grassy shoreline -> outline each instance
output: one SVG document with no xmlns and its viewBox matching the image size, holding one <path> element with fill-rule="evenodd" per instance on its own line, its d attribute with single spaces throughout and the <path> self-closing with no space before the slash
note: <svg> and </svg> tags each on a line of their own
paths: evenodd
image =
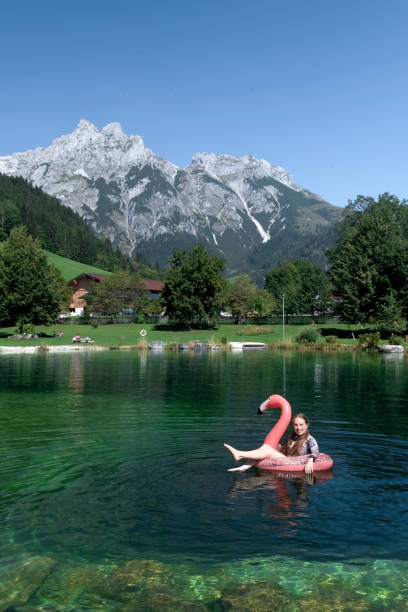
<svg viewBox="0 0 408 612">
<path fill-rule="evenodd" d="M 334 336 L 337 329 L 341 335 L 347 333 L 350 337 L 342 338 L 338 337 L 335 344 L 327 344 L 323 338 L 321 342 L 311 345 L 300 345 L 296 343 L 296 338 L 302 330 L 309 326 L 286 325 L 284 331 L 281 325 L 265 325 L 261 326 L 249 325 L 220 325 L 212 329 L 175 330 L 167 329 L 156 329 L 155 325 L 149 324 L 132 324 L 102 325 L 95 328 L 89 325 L 75 325 L 67 324 L 62 326 L 54 325 L 47 327 L 39 326 L 35 328 L 35 334 L 45 334 L 45 336 L 29 339 L 17 339 L 8 337 L 15 333 L 15 328 L 0 328 L 0 347 L 43 347 L 43 349 L 71 345 L 73 337 L 78 334 L 83 338 L 87 336 L 94 342 L 90 345 L 82 344 L 73 345 L 89 347 L 101 346 L 119 348 L 137 348 L 142 349 L 147 348 L 147 344 L 152 341 L 163 341 L 170 349 L 181 343 L 192 343 L 197 340 L 216 345 L 225 345 L 229 346 L 229 342 L 244 342 L 255 341 L 264 342 L 272 349 L 321 350 L 353 350 L 358 347 L 358 341 L 352 337 L 353 331 L 359 329 L 357 325 L 336 324 L 335 328 L 331 325 L 315 325 L 316 329 L 330 329 Z M 63 338 L 53 337 L 59 330 L 63 330 Z M 147 334 L 143 337 L 140 333 L 143 329 Z M 407 342 L 404 347 L 407 351 Z"/>
</svg>

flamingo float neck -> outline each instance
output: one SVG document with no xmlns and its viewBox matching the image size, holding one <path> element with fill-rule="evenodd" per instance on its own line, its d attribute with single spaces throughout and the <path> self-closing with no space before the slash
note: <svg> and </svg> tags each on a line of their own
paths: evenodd
<svg viewBox="0 0 408 612">
<path fill-rule="evenodd" d="M 274 408 L 280 408 L 281 412 L 280 416 L 277 422 L 267 435 L 263 444 L 267 444 L 276 450 L 282 437 L 291 421 L 291 407 L 288 401 L 280 395 L 271 395 L 266 401 L 262 403 L 258 411 L 258 414 L 263 414 L 266 410 Z"/>
</svg>

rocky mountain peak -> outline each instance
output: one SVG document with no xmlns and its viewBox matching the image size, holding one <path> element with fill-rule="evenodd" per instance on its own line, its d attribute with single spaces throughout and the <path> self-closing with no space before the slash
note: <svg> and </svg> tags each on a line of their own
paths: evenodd
<svg viewBox="0 0 408 612">
<path fill-rule="evenodd" d="M 258 159 L 248 154 L 238 158 L 223 154 L 218 156 L 212 153 L 196 153 L 193 157 L 190 166 L 195 167 L 201 167 L 207 171 L 225 180 L 229 177 L 233 180 L 237 176 L 245 176 L 270 177 L 286 185 L 292 185 L 292 175 L 282 168 L 278 166 L 274 166 L 263 159 Z"/>
<path fill-rule="evenodd" d="M 79 132 L 92 132 L 94 133 L 98 131 L 97 127 L 91 122 L 89 120 L 83 119 L 81 118 L 77 126 L 74 131 L 74 133 Z"/>
<path fill-rule="evenodd" d="M 302 244 L 323 229 L 331 228 L 340 211 L 312 193 L 293 184 L 291 175 L 285 169 L 249 155 L 239 158 L 211 153 L 196 153 L 187 167 L 183 169 L 156 155 L 145 146 L 140 135 L 127 136 L 118 122 L 110 123 L 100 130 L 89 121 L 82 118 L 74 132 L 57 138 L 50 146 L 0 158 L 0 172 L 25 178 L 83 216 L 98 235 L 108 236 L 115 245 L 127 252 L 140 251 L 151 261 L 165 264 L 174 249 L 202 242 L 211 251 L 224 257 L 232 273 L 270 266 L 271 262 L 293 258 L 298 248 L 290 255 L 282 249 L 297 241 Z M 324 257 L 320 251 L 314 260 Z"/>
<path fill-rule="evenodd" d="M 132 149 L 137 150 L 140 157 L 140 153 L 148 155 L 152 152 L 145 147 L 141 136 L 133 136 L 128 137 L 123 131 L 120 123 L 114 122 L 108 124 L 100 130 L 94 124 L 87 120 L 81 119 L 76 128 L 71 134 L 62 136 L 56 139 L 48 150 L 52 148 L 54 151 L 61 147 L 70 147 L 74 149 L 91 149 L 94 154 L 101 150 L 108 148 L 112 148 L 126 150 Z"/>
</svg>

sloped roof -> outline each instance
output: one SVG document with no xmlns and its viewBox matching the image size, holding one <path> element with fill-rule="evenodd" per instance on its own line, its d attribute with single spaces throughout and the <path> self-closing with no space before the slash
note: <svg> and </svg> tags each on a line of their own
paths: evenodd
<svg viewBox="0 0 408 612">
<path fill-rule="evenodd" d="M 68 285 L 73 284 L 75 280 L 76 281 L 82 278 L 91 278 L 98 281 L 105 279 L 108 275 L 101 274 L 97 274 L 89 272 L 84 272 L 79 275 L 68 281 Z"/>
<path fill-rule="evenodd" d="M 144 279 L 145 284 L 148 291 L 162 291 L 164 286 L 164 282 L 156 280 L 146 279 Z"/>
</svg>

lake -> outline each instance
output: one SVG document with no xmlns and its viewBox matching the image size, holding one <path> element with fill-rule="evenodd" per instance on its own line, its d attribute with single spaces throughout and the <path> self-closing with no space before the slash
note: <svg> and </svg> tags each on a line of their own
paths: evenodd
<svg viewBox="0 0 408 612">
<path fill-rule="evenodd" d="M 0 610 L 51 610 L 316 610 L 408 610 L 408 478 L 406 466 L 408 446 L 408 361 L 405 356 L 376 354 L 260 351 L 195 353 L 110 351 L 99 353 L 83 353 L 0 356 L 0 414 L 2 433 L 0 476 Z M 303 475 L 283 477 L 253 469 L 239 474 L 226 471 L 235 463 L 222 442 L 247 450 L 259 446 L 278 417 L 277 410 L 257 417 L 257 406 L 273 392 L 286 396 L 295 412 L 306 412 L 321 450 L 334 458 L 334 470 L 308 479 Z"/>
</svg>

